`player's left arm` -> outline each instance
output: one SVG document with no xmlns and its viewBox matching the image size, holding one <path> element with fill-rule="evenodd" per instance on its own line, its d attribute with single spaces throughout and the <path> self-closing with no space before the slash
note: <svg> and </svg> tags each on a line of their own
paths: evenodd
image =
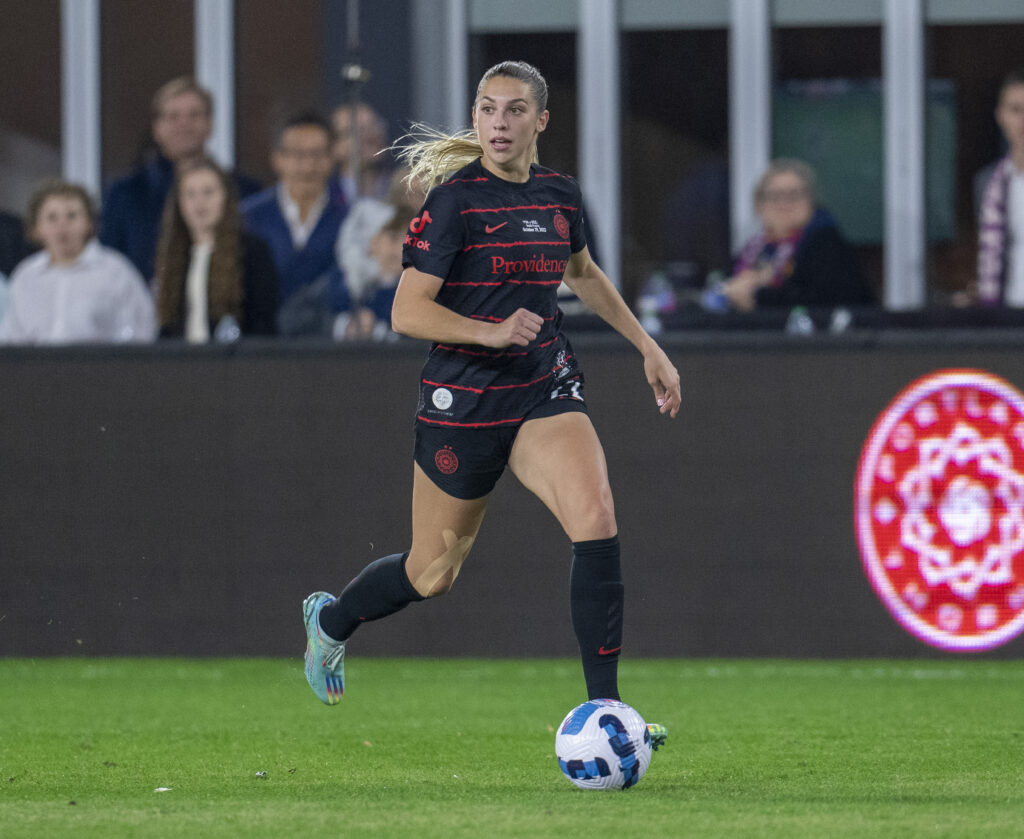
<svg viewBox="0 0 1024 839">
<path fill-rule="evenodd" d="M 678 371 L 652 337 L 646 332 L 602 269 L 593 260 L 586 246 L 570 256 L 563 279 L 580 300 L 592 311 L 604 320 L 638 349 L 643 356 L 645 373 L 648 382 L 654 392 L 660 413 L 676 417 L 681 403 L 680 382 Z"/>
</svg>

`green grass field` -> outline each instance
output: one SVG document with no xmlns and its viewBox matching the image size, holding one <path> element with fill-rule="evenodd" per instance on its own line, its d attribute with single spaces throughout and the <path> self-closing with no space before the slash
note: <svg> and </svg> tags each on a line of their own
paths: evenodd
<svg viewBox="0 0 1024 839">
<path fill-rule="evenodd" d="M 671 735 L 639 786 L 626 792 L 580 791 L 563 778 L 553 757 L 554 727 L 581 698 L 582 681 L 576 661 L 352 660 L 347 664 L 348 696 L 331 709 L 314 700 L 296 660 L 0 660 L 0 837 L 17 837 L 393 837 L 684 837 L 1010 837 L 1024 834 L 1024 664 L 961 659 L 939 662 L 623 661 L 620 675 L 626 698 L 650 720 L 666 723 Z"/>
</svg>

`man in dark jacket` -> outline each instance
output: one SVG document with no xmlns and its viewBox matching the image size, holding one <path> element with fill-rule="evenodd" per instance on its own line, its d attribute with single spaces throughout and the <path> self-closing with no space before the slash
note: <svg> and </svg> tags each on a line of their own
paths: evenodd
<svg viewBox="0 0 1024 839">
<path fill-rule="evenodd" d="M 176 164 L 206 154 L 205 146 L 212 132 L 213 103 L 211 94 L 189 77 L 179 77 L 168 82 L 158 90 L 153 99 L 151 131 L 157 152 L 153 158 L 131 173 L 113 182 L 104 198 L 99 236 L 101 242 L 122 252 L 133 262 L 146 280 L 153 276 L 154 259 L 163 207 L 174 180 Z M 241 199 L 259 190 L 259 183 L 236 173 L 234 178 Z"/>
</svg>

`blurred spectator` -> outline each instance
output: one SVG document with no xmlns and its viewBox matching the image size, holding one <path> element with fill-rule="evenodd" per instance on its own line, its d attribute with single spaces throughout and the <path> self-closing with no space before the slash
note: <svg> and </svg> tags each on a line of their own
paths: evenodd
<svg viewBox="0 0 1024 839">
<path fill-rule="evenodd" d="M 370 256 L 376 267 L 373 278 L 361 286 L 358 294 L 351 288 L 353 301 L 350 316 L 343 321 L 339 318 L 339 331 L 335 337 L 347 340 L 371 339 L 376 340 L 397 340 L 398 335 L 391 330 L 391 311 L 398 283 L 402 273 L 402 254 L 404 241 L 411 216 L 407 216 L 399 205 L 390 218 L 371 238 L 368 249 Z"/>
<path fill-rule="evenodd" d="M 722 284 L 719 290 L 733 307 L 741 311 L 771 307 L 829 307 L 865 304 L 872 300 L 860 270 L 857 255 L 842 236 L 833 217 L 817 204 L 814 172 L 805 162 L 789 159 L 774 160 L 756 186 L 754 197 L 755 208 L 763 228 L 746 243 L 734 265 L 733 276 Z"/>
<path fill-rule="evenodd" d="M 175 166 L 205 155 L 205 146 L 212 132 L 213 102 L 210 93 L 188 77 L 178 77 L 164 84 L 153 97 L 151 130 L 156 152 L 154 156 L 130 174 L 113 182 L 104 198 L 99 235 L 101 242 L 124 253 L 147 279 L 152 277 L 156 246 L 163 209 L 174 179 Z M 243 198 L 259 190 L 260 185 L 248 177 L 234 174 L 237 192 Z"/>
<path fill-rule="evenodd" d="M 155 319 L 153 303 L 142 277 L 125 257 L 94 239 L 95 212 L 89 194 L 80 186 L 55 179 L 42 184 L 31 198 L 27 215 L 30 234 L 44 249 L 24 260 L 12 274 L 8 305 L 0 329 L 0 341 L 25 344 L 150 341 L 155 335 Z"/>
<path fill-rule="evenodd" d="M 687 175 L 670 194 L 666 202 L 663 224 L 663 250 L 665 262 L 679 266 L 687 277 L 701 279 L 711 272 L 727 269 L 731 261 L 729 237 L 729 178 L 728 165 L 723 159 L 709 155 L 706 159 L 699 160 L 688 170 Z"/>
<path fill-rule="evenodd" d="M 368 196 L 383 200 L 387 197 L 390 185 L 392 159 L 387 150 L 388 141 L 385 120 L 367 103 L 359 103 L 354 107 L 350 104 L 341 105 L 333 111 L 331 120 L 334 133 L 333 153 L 338 172 L 338 180 L 345 199 L 350 207 L 360 196 Z M 353 109 L 356 113 L 356 130 L 353 132 L 352 119 Z M 353 163 L 357 158 L 359 168 L 358 177 Z M 358 152 L 354 147 L 358 142 Z"/>
<path fill-rule="evenodd" d="M 1006 75 L 1000 88 L 995 117 L 1008 146 L 1007 155 L 980 171 L 975 179 L 975 192 L 978 209 L 979 233 L 977 299 L 983 304 L 1024 307 L 1024 69 Z"/>
<path fill-rule="evenodd" d="M 242 230 L 237 196 L 231 178 L 209 157 L 181 163 L 165 208 L 157 252 L 156 297 L 161 337 L 184 337 L 188 342 L 203 343 L 213 337 L 223 341 L 243 335 L 270 335 L 275 333 L 278 302 L 277 276 L 269 248 L 260 238 Z"/>
<path fill-rule="evenodd" d="M 402 167 L 392 172 L 387 199 L 382 199 L 371 196 L 359 197 L 351 207 L 341 226 L 337 246 L 336 256 L 345 278 L 346 285 L 353 298 L 360 298 L 365 287 L 379 276 L 379 265 L 370 248 L 371 238 L 398 213 L 403 215 L 406 224 L 415 216 L 425 200 L 425 193 L 422 189 L 407 183 L 409 169 Z"/>
<path fill-rule="evenodd" d="M 33 251 L 25 237 L 22 221 L 18 216 L 8 212 L 0 211 L 0 274 L 9 277 L 17 265 Z"/>
<path fill-rule="evenodd" d="M 335 244 L 347 209 L 338 185 L 330 183 L 332 167 L 330 126 L 321 116 L 310 113 L 291 118 L 279 132 L 271 158 L 272 166 L 279 179 L 278 183 L 243 202 L 242 212 L 247 228 L 269 244 L 278 274 L 280 289 L 279 329 L 285 335 L 330 334 L 335 314 L 347 308 L 347 293 L 335 259 Z"/>
<path fill-rule="evenodd" d="M 32 251 L 24 236 L 23 224 L 18 216 L 4 211 L 0 211 L 0 320 L 2 320 L 8 298 L 9 288 L 8 278 L 18 264 L 29 255 Z"/>
</svg>

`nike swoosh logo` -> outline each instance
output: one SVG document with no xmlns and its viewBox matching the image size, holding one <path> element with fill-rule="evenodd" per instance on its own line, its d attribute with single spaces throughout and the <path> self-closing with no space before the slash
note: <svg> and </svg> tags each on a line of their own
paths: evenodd
<svg viewBox="0 0 1024 839">
<path fill-rule="evenodd" d="M 598 653 L 599 655 L 603 656 L 615 654 L 621 651 L 621 645 L 611 649 L 606 649 L 603 645 L 599 648 Z"/>
<path fill-rule="evenodd" d="M 493 226 L 489 225 L 485 225 L 485 231 L 487 234 L 491 234 L 507 224 L 509 222 L 505 222 Z"/>
</svg>

